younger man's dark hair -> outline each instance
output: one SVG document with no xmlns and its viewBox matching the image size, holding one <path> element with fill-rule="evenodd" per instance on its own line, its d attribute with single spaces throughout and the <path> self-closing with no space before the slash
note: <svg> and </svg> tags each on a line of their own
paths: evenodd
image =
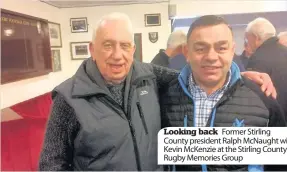
<svg viewBox="0 0 287 172">
<path fill-rule="evenodd" d="M 228 23 L 221 17 L 220 16 L 212 15 L 204 15 L 206 16 L 202 16 L 197 19 L 190 25 L 187 35 L 187 42 L 193 30 L 199 27 L 210 26 L 212 26 L 222 24 L 226 24 L 230 29 L 232 33 L 232 30 Z"/>
</svg>

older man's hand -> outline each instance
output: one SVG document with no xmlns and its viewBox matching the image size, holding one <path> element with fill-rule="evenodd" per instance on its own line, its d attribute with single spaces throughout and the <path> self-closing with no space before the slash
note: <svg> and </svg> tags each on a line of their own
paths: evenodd
<svg viewBox="0 0 287 172">
<path fill-rule="evenodd" d="M 262 92 L 264 92 L 267 97 L 271 95 L 275 100 L 277 96 L 277 93 L 272 81 L 269 75 L 265 73 L 262 73 L 254 71 L 247 71 L 245 72 L 241 72 L 241 75 L 248 78 L 253 81 L 261 87 Z"/>
</svg>

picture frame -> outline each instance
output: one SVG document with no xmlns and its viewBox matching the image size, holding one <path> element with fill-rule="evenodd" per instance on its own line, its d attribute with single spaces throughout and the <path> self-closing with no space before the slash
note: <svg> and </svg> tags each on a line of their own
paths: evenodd
<svg viewBox="0 0 287 172">
<path fill-rule="evenodd" d="M 52 62 L 53 72 L 57 72 L 61 71 L 61 54 L 59 49 L 55 50 L 56 49 L 52 50 L 51 49 Z"/>
<path fill-rule="evenodd" d="M 88 32 L 88 24 L 87 17 L 83 17 L 79 18 L 71 18 L 70 20 L 71 32 L 74 33 Z"/>
<path fill-rule="evenodd" d="M 145 27 L 156 26 L 161 26 L 161 15 L 160 13 L 156 13 L 154 14 L 145 14 Z"/>
<path fill-rule="evenodd" d="M 49 22 L 48 23 L 50 42 L 50 46 L 53 48 L 61 48 L 62 46 L 61 30 L 61 27 L 59 23 Z"/>
<path fill-rule="evenodd" d="M 89 47 L 89 43 L 91 42 L 86 41 L 84 42 L 71 42 L 70 45 L 71 59 L 74 60 L 82 60 L 86 59 L 90 57 Z"/>
</svg>

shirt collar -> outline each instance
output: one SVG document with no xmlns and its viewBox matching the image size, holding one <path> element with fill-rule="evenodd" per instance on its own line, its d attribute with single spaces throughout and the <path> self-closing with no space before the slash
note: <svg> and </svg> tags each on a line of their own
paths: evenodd
<svg viewBox="0 0 287 172">
<path fill-rule="evenodd" d="M 189 78 L 189 89 L 191 93 L 192 93 L 199 89 L 203 91 L 195 82 L 191 71 Z M 229 84 L 230 84 L 231 78 L 231 76 L 232 78 L 231 73 L 232 75 L 231 68 L 228 73 L 228 78 L 225 82 L 225 83 L 222 88 L 218 89 L 216 92 L 219 90 L 226 90 Z"/>
</svg>

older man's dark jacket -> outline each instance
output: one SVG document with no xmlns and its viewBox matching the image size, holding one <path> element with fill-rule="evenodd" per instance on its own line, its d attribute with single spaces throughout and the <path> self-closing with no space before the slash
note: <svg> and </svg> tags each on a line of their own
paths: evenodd
<svg viewBox="0 0 287 172">
<path fill-rule="evenodd" d="M 279 43 L 277 37 L 272 37 L 264 42 L 254 53 L 250 58 L 247 66 L 247 70 L 250 70 L 262 72 L 269 74 L 274 84 L 278 94 L 277 100 L 282 107 L 285 113 L 285 119 L 287 116 L 287 47 L 284 46 Z"/>
<path fill-rule="evenodd" d="M 42 153 L 41 154 L 39 170 L 44 171 L 70 171 L 74 170 L 85 171 L 151 171 L 160 170 L 161 168 L 157 163 L 157 134 L 161 127 L 160 109 L 158 95 L 159 80 L 156 80 L 155 72 L 151 65 L 135 62 L 131 68 L 131 70 L 125 81 L 124 102 L 122 107 L 116 102 L 106 86 L 102 78 L 100 73 L 91 57 L 82 64 L 74 76 L 58 86 L 53 91 L 53 103 L 52 110 L 48 124 Z M 166 76 L 165 79 L 169 76 L 173 77 L 171 73 L 165 75 L 160 69 L 157 76 Z M 173 73 L 175 77 L 178 73 Z"/>
</svg>

